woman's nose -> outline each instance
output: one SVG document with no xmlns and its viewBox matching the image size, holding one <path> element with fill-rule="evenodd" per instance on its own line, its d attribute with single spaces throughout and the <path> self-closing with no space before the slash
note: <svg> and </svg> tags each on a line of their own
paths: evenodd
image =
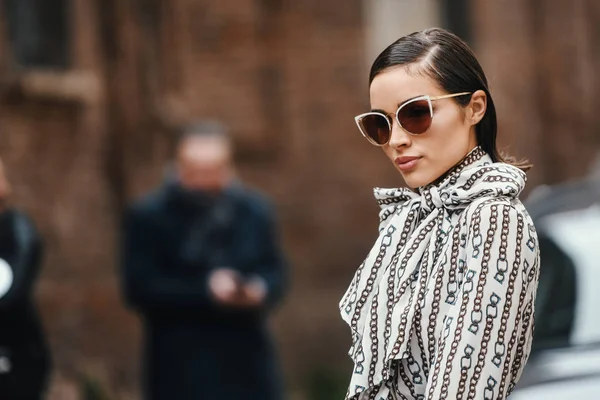
<svg viewBox="0 0 600 400">
<path fill-rule="evenodd" d="M 411 142 L 411 138 L 409 134 L 402 128 L 394 118 L 393 121 L 390 142 L 389 140 L 389 145 L 394 148 L 398 148 L 404 146 L 409 146 Z"/>
</svg>

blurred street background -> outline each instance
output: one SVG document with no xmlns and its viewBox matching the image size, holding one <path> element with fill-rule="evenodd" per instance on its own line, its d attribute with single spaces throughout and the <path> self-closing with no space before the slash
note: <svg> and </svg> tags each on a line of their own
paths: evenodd
<svg viewBox="0 0 600 400">
<path fill-rule="evenodd" d="M 376 236 L 378 207 L 372 197 L 372 186 L 402 186 L 401 178 L 378 149 L 369 145 L 355 128 L 353 116 L 368 110 L 368 69 L 376 54 L 402 35 L 431 26 L 442 26 L 458 34 L 473 47 L 487 74 L 498 112 L 500 146 L 518 158 L 527 158 L 534 164 L 524 199 L 537 187 L 584 179 L 600 151 L 600 2 L 595 0 L 219 0 L 0 0 L 0 153 L 14 190 L 13 202 L 31 215 L 45 241 L 46 253 L 36 295 L 54 361 L 50 399 L 139 399 L 140 321 L 123 306 L 118 279 L 120 223 L 126 205 L 161 182 L 173 150 L 175 128 L 202 117 L 216 118 L 229 126 L 236 145 L 236 159 L 242 180 L 270 195 L 277 207 L 283 240 L 292 268 L 292 291 L 274 317 L 273 326 L 283 362 L 288 392 L 292 399 L 322 400 L 344 395 L 351 364 L 347 354 L 351 336 L 339 316 L 337 303 Z"/>
</svg>

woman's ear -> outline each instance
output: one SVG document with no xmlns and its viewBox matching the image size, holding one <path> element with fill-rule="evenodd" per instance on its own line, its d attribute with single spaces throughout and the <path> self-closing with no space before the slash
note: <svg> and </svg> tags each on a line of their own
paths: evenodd
<svg viewBox="0 0 600 400">
<path fill-rule="evenodd" d="M 486 93 L 482 90 L 476 90 L 471 96 L 471 100 L 468 106 L 470 110 L 469 109 L 470 121 L 471 125 L 475 125 L 479 123 L 483 118 L 485 114 L 487 106 L 487 97 Z"/>
</svg>

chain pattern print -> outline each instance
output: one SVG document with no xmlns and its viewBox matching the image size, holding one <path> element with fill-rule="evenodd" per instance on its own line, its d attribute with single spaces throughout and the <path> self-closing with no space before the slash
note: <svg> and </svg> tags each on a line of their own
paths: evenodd
<svg viewBox="0 0 600 400">
<path fill-rule="evenodd" d="M 479 399 L 492 400 L 505 399 L 515 387 L 529 356 L 534 324 L 534 307 L 539 271 L 539 251 L 535 227 L 518 197 L 525 184 L 525 173 L 505 163 L 496 163 L 478 146 L 440 182 L 415 191 L 408 189 L 375 189 L 375 196 L 381 209 L 379 235 L 372 249 L 358 269 L 340 303 L 340 313 L 353 334 L 349 354 L 355 364 L 345 400 L 398 400 Z"/>
</svg>

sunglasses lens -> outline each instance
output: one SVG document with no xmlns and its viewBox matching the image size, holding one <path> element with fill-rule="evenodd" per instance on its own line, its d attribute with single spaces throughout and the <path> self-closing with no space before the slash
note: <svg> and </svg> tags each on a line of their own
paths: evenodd
<svg viewBox="0 0 600 400">
<path fill-rule="evenodd" d="M 431 111 L 429 102 L 426 100 L 419 100 L 407 104 L 398 111 L 398 121 L 405 130 L 413 134 L 421 134 L 427 131 L 431 125 L 432 119 Z"/>
<path fill-rule="evenodd" d="M 363 133 L 374 143 L 380 145 L 384 145 L 389 141 L 390 137 L 390 132 L 389 125 L 387 120 L 384 116 L 376 114 L 368 114 L 363 117 L 359 120 L 359 124 Z"/>
</svg>

